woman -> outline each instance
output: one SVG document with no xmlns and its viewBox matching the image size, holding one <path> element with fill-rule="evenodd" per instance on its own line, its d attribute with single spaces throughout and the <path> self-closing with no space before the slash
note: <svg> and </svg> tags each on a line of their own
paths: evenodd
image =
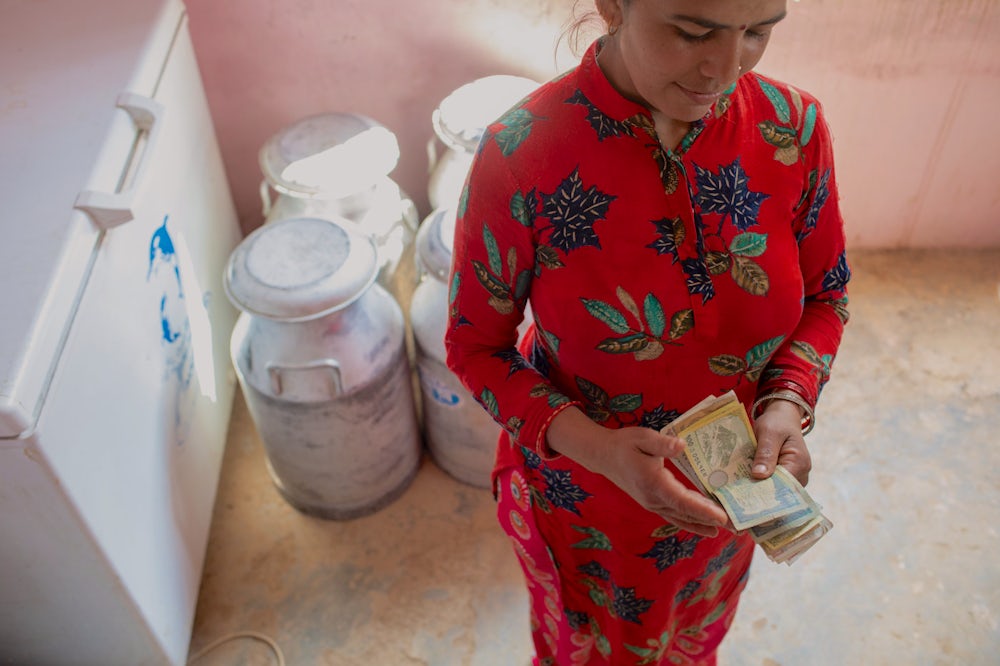
<svg viewBox="0 0 1000 666">
<path fill-rule="evenodd" d="M 537 664 L 712 664 L 746 580 L 753 549 L 751 537 L 727 529 L 727 515 L 664 462 L 682 450 L 682 442 L 657 431 L 706 396 L 733 390 L 752 415 L 758 442 L 753 474 L 764 479 L 780 463 L 805 485 L 812 464 L 803 437 L 846 324 L 847 267 L 829 135 L 816 101 L 810 95 L 751 71 L 763 54 L 773 28 L 785 16 L 785 0 L 596 0 L 608 32 L 591 46 L 576 69 L 541 87 L 490 127 L 482 142 L 461 199 L 454 251 L 450 324 L 446 337 L 449 365 L 503 427 L 494 473 L 499 520 L 512 539 L 529 584 Z M 530 298 L 533 325 L 518 344 L 517 325 Z"/>
</svg>

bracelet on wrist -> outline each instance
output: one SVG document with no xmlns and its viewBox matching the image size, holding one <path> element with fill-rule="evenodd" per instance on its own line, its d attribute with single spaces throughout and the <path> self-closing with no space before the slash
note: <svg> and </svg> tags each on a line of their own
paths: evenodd
<svg viewBox="0 0 1000 666">
<path fill-rule="evenodd" d="M 781 390 L 772 392 L 758 398 L 753 404 L 750 411 L 751 418 L 755 419 L 758 417 L 762 407 L 772 400 L 778 399 L 787 401 L 797 405 L 803 410 L 804 414 L 801 421 L 802 435 L 808 434 L 813 428 L 815 424 L 815 420 L 814 411 L 811 405 L 803 398 L 799 394 L 789 390 Z"/>
</svg>

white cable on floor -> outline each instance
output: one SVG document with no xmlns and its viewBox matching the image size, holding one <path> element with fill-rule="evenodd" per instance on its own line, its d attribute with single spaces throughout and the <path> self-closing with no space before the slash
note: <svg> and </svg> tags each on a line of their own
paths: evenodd
<svg viewBox="0 0 1000 666">
<path fill-rule="evenodd" d="M 278 666 L 285 666 L 284 656 L 280 648 L 274 640 L 263 634 L 252 631 L 241 631 L 225 635 L 213 641 L 204 647 L 188 659 L 188 666 L 216 648 L 227 642 L 240 638 L 251 638 L 264 643 L 271 649 L 277 659 Z"/>
</svg>

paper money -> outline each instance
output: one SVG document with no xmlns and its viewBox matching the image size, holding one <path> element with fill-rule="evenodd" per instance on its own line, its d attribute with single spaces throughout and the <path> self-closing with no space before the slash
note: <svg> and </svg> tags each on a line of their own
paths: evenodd
<svg viewBox="0 0 1000 666">
<path fill-rule="evenodd" d="M 687 445 L 683 454 L 671 461 L 703 494 L 721 504 L 737 530 L 749 530 L 754 539 L 772 560 L 790 564 L 832 528 L 832 523 L 823 515 L 820 507 L 795 478 L 780 465 L 768 479 L 752 479 L 750 470 L 756 449 L 756 439 L 745 409 L 732 391 L 721 396 L 709 396 L 660 430 L 684 439 Z"/>
</svg>

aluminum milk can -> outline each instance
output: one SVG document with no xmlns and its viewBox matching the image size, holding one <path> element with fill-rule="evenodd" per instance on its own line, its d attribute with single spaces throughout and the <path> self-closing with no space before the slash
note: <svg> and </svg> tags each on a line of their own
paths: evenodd
<svg viewBox="0 0 1000 666">
<path fill-rule="evenodd" d="M 422 448 L 404 339 L 404 321 L 398 302 L 374 280 L 378 270 L 376 244 L 346 219 L 290 218 L 261 226 L 245 238 L 231 254 L 223 280 L 228 297 L 242 311 L 232 334 L 231 355 L 250 412 L 266 452 L 269 472 L 282 497 L 303 513 L 331 519 L 348 519 L 372 513 L 402 495 L 418 470 Z"/>
<path fill-rule="evenodd" d="M 397 298 L 406 313 L 416 280 L 413 258 L 413 243 L 419 219 L 413 202 L 389 176 L 399 160 L 399 146 L 394 134 L 375 120 L 359 114 L 333 112 L 306 117 L 284 128 L 270 138 L 259 151 L 259 163 L 264 176 L 260 189 L 265 223 L 292 217 L 343 217 L 356 223 L 374 240 L 378 250 L 379 271 L 377 281 Z"/>
<path fill-rule="evenodd" d="M 430 168 L 428 191 L 430 205 L 434 208 L 456 206 L 478 145 L 486 127 L 538 86 L 538 82 L 522 77 L 507 75 L 494 75 L 477 79 L 456 89 L 443 100 L 432 114 L 432 124 L 436 138 L 445 147 L 439 156 L 439 144 L 433 136 L 428 145 L 428 156 Z"/>
<path fill-rule="evenodd" d="M 444 333 L 448 324 L 448 281 L 455 224 L 454 210 L 437 209 L 425 219 L 417 234 L 417 256 L 422 278 L 413 295 L 410 317 L 416 346 L 416 362 L 422 398 L 425 441 L 433 460 L 445 471 L 458 480 L 479 487 L 489 487 L 500 427 L 445 365 Z"/>
</svg>

